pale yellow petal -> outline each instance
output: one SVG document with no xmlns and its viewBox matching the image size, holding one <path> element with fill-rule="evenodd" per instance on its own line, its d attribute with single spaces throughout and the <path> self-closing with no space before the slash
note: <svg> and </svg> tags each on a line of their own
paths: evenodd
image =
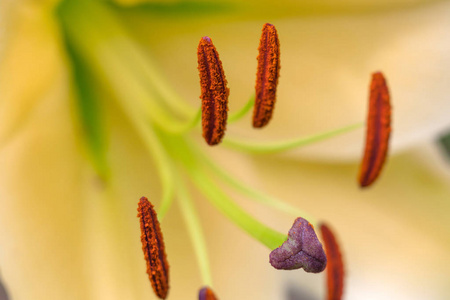
<svg viewBox="0 0 450 300">
<path fill-rule="evenodd" d="M 80 172 L 83 162 L 76 147 L 70 111 L 68 73 L 62 62 L 62 55 L 57 36 L 57 30 L 48 10 L 36 3 L 32 5 L 22 5 L 17 3 L 11 6 L 8 33 L 2 53 L 0 72 L 1 86 L 0 93 L 1 135 L 0 161 L 2 166 L 0 176 L 1 208 L 0 213 L 1 231 L 0 236 L 2 247 L 0 254 L 0 264 L 5 283 L 12 299 L 84 299 L 88 291 L 82 288 L 85 283 L 81 230 L 83 220 L 79 216 L 82 206 L 80 186 Z M 62 294 L 65 289 L 67 298 Z"/>
<path fill-rule="evenodd" d="M 254 21 L 191 26 L 179 23 L 168 25 L 168 29 L 153 33 L 148 29 L 148 46 L 173 82 L 177 82 L 176 89 L 194 105 L 199 105 L 198 96 L 199 91 L 195 55 L 196 45 L 201 36 L 209 35 L 213 40 L 222 59 L 230 89 L 230 112 L 238 110 L 254 91 L 257 49 L 262 25 L 267 21 L 276 24 L 281 42 L 281 72 L 277 103 L 273 119 L 265 129 L 256 131 L 251 128 L 249 119 L 228 128 L 228 135 L 238 135 L 250 139 L 271 141 L 316 133 L 363 121 L 366 119 L 369 84 L 371 73 L 380 70 L 384 72 L 391 90 L 393 107 L 393 151 L 399 151 L 409 148 L 418 142 L 432 138 L 434 134 L 449 126 L 448 116 L 449 106 L 448 96 L 450 39 L 446 38 L 450 29 L 450 2 L 446 1 L 410 8 L 396 9 L 370 13 L 321 15 L 282 19 L 269 19 Z M 345 136 L 291 153 L 309 158 L 331 160 L 355 160 L 361 156 L 365 131 L 361 129 Z M 190 28 L 189 32 L 182 30 L 186 27 Z"/>
<path fill-rule="evenodd" d="M 80 129 L 73 124 L 79 123 L 71 94 L 70 76 L 59 34 L 51 11 L 36 2 L 32 5 L 10 5 L 9 33 L 4 36 L 5 46 L 2 50 L 0 73 L 1 78 L 0 101 L 1 112 L 0 183 L 0 267 L 2 278 L 12 299 L 130 299 L 142 292 L 147 296 L 152 292 L 145 274 L 143 258 L 140 252 L 136 207 L 138 198 L 150 190 L 158 197 L 157 180 L 152 181 L 141 160 L 134 173 L 128 169 L 119 174 L 127 180 L 117 179 L 118 191 L 125 189 L 132 192 L 133 198 L 105 195 L 104 186 L 96 176 L 83 155 Z M 123 163 L 121 151 L 130 149 L 116 146 L 118 161 Z M 128 215 L 122 215 L 122 211 L 117 209 L 120 204 L 127 203 Z M 135 156 L 130 155 L 124 166 L 131 167 Z M 116 136 L 130 136 L 129 132 L 116 132 Z M 139 289 L 134 281 L 138 275 L 140 279 Z M 127 142 L 125 146 L 139 148 L 135 144 Z M 131 215 L 133 219 L 124 223 L 123 219 Z M 146 157 L 142 153 L 138 158 Z"/>
<path fill-rule="evenodd" d="M 61 50 L 56 37 L 59 31 L 52 16 L 52 11 L 48 7 L 37 2 L 24 4 L 25 3 L 6 3 L 2 5 L 1 13 L 5 16 L 0 39 L 0 89 L 1 93 L 0 106 L 0 145 L 4 145 L 27 124 L 35 110 L 39 109 L 41 99 L 46 97 L 49 87 L 62 80 Z"/>
<path fill-rule="evenodd" d="M 2 209 L 0 211 L 0 241 L 2 245 L 0 253 L 0 262 L 3 278 L 12 299 L 85 299 L 88 292 L 85 288 L 85 265 L 82 252 L 83 240 L 80 230 L 84 220 L 79 216 L 83 209 L 80 171 L 84 163 L 79 154 L 75 143 L 67 95 L 68 89 L 65 72 L 60 70 L 60 79 L 54 87 L 49 87 L 35 100 L 40 103 L 28 115 L 27 123 L 0 149 L 0 162 L 2 166 L 0 174 L 0 200 Z"/>
<path fill-rule="evenodd" d="M 431 299 L 445 299 L 450 296 L 446 282 L 449 275 L 450 260 L 447 254 L 450 249 L 448 237 L 450 233 L 450 223 L 448 219 L 449 207 L 450 185 L 447 179 L 435 173 L 426 162 L 421 163 L 422 151 L 415 150 L 390 158 L 390 162 L 379 180 L 369 189 L 362 190 L 357 186 L 355 176 L 359 166 L 352 164 L 346 165 L 318 164 L 303 162 L 295 163 L 291 160 L 272 158 L 255 159 L 254 176 L 261 176 L 260 189 L 271 194 L 279 196 L 305 210 L 330 224 L 337 233 L 343 249 L 346 266 L 346 274 L 345 299 Z M 280 275 L 278 283 L 294 282 L 316 295 L 324 293 L 325 278 L 291 273 L 287 275 Z M 293 220 L 273 213 L 271 222 L 288 229 Z M 283 174 L 282 181 L 274 178 L 273 174 Z"/>
</svg>

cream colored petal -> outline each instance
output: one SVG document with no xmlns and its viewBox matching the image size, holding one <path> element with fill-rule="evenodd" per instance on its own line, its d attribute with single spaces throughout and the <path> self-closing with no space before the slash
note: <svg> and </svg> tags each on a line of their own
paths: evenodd
<svg viewBox="0 0 450 300">
<path fill-rule="evenodd" d="M 70 111 L 68 76 L 66 68 L 62 63 L 61 51 L 57 37 L 57 31 L 48 11 L 36 3 L 27 6 L 18 4 L 10 11 L 11 15 L 5 47 L 2 52 L 0 72 L 1 79 L 0 100 L 1 121 L 0 176 L 0 200 L 2 209 L 0 211 L 0 245 L 0 264 L 3 278 L 12 299 L 85 299 L 88 291 L 84 288 L 85 284 L 81 229 L 83 220 L 79 217 L 83 204 L 79 187 L 81 182 L 80 172 L 84 162 L 80 156 L 75 143 Z"/>
<path fill-rule="evenodd" d="M 447 281 L 449 274 L 450 260 L 447 254 L 450 249 L 448 237 L 450 233 L 450 222 L 448 222 L 450 186 L 448 179 L 435 173 L 426 162 L 421 162 L 418 158 L 422 157 L 422 151 L 418 149 L 390 158 L 390 162 L 378 182 L 368 189 L 362 190 L 357 187 L 355 175 L 359 166 L 352 164 L 346 165 L 318 164 L 266 157 L 255 160 L 254 174 L 246 172 L 246 176 L 239 178 L 246 182 L 249 177 L 259 176 L 261 180 L 257 186 L 263 191 L 279 197 L 311 213 L 317 218 L 325 221 L 335 229 L 342 246 L 346 267 L 345 299 L 446 299 L 450 296 Z M 287 282 L 291 282 L 310 292 L 314 295 L 325 295 L 325 277 L 297 272 L 278 272 L 273 283 L 281 292 Z M 266 221 L 282 230 L 288 230 L 294 218 L 272 212 Z M 272 275 L 270 271 L 262 271 L 261 277 Z M 223 297 L 232 297 L 231 292 Z"/>
<path fill-rule="evenodd" d="M 130 156 L 130 147 L 137 149 L 143 148 L 132 140 L 112 145 L 111 159 L 116 163 L 111 167 L 119 173 L 112 179 L 118 187 L 109 192 L 103 192 L 104 186 L 95 175 L 82 153 L 83 147 L 80 137 L 80 128 L 73 125 L 78 122 L 70 89 L 70 78 L 58 32 L 50 12 L 37 4 L 10 6 L 12 16 L 8 34 L 3 40 L 7 42 L 2 52 L 0 101 L 1 110 L 0 189 L 0 266 L 2 279 L 12 299 L 141 299 L 150 297 L 151 289 L 145 273 L 145 266 L 139 243 L 139 228 L 136 216 L 137 199 L 144 194 L 150 196 L 150 190 L 157 200 L 160 193 L 157 187 L 158 181 L 149 175 L 148 157 L 142 151 Z M 121 131 L 115 130 L 115 136 L 131 138 L 129 128 L 120 123 Z M 112 119 L 115 125 L 123 116 Z M 123 195 L 124 189 L 133 195 L 128 199 L 129 194 Z M 129 160 L 123 160 L 124 153 L 128 154 Z M 134 156 L 140 162 L 136 166 Z M 126 204 L 128 210 L 120 209 Z"/>
<path fill-rule="evenodd" d="M 449 239 L 450 224 L 448 220 L 450 187 L 449 181 L 425 161 L 421 161 L 424 155 L 430 156 L 429 148 L 425 146 L 391 158 L 390 163 L 377 183 L 369 189 L 362 190 L 357 187 L 355 175 L 359 167 L 354 164 L 318 164 L 271 157 L 255 158 L 253 167 L 247 158 L 234 155 L 227 156 L 222 153 L 217 156 L 222 165 L 237 175 L 242 182 L 251 184 L 262 191 L 278 197 L 304 210 L 333 227 L 341 244 L 344 255 L 346 276 L 344 298 L 349 300 L 358 299 L 446 299 L 450 296 L 447 286 L 447 279 L 449 275 L 450 260 L 447 254 L 450 249 Z M 216 213 L 205 208 L 204 219 L 208 223 L 207 232 L 213 254 L 215 288 L 223 298 L 278 299 L 285 297 L 287 284 L 292 284 L 318 299 L 325 298 L 325 276 L 296 271 L 283 272 L 272 269 L 268 263 L 268 252 L 232 225 L 216 217 Z M 281 231 L 288 231 L 295 217 L 265 209 L 239 196 L 235 196 L 252 214 Z M 251 286 L 264 287 L 255 290 Z M 232 239 L 226 239 L 231 233 Z"/>
<path fill-rule="evenodd" d="M 109 189 L 96 177 L 83 154 L 83 148 L 76 112 L 70 90 L 70 77 L 57 30 L 47 11 L 37 6 L 17 6 L 2 54 L 0 99 L 2 117 L 1 121 L 2 144 L 0 150 L 0 238 L 0 267 L 2 278 L 12 299 L 75 299 L 97 300 L 102 299 L 152 299 L 153 293 L 147 276 L 139 236 L 139 226 L 136 209 L 139 197 L 146 196 L 157 204 L 161 195 L 159 184 L 151 158 L 123 115 L 110 103 L 111 95 L 105 96 L 103 106 L 110 137 L 108 158 L 113 173 Z M 170 293 L 174 299 L 183 299 L 187 288 L 196 288 L 199 284 L 194 255 L 189 247 L 189 241 L 176 212 L 170 212 L 167 221 L 162 225 L 167 237 L 167 246 L 170 263 L 175 266 L 171 274 L 173 288 Z"/>
<path fill-rule="evenodd" d="M 262 156 L 251 161 L 247 157 L 235 154 L 227 155 L 225 151 L 213 150 L 215 158 L 227 169 L 237 175 L 239 180 L 301 208 L 321 221 L 325 221 L 335 230 L 344 253 L 346 276 L 344 298 L 349 300 L 366 299 L 446 299 L 450 296 L 447 286 L 450 264 L 450 260 L 447 254 L 450 249 L 449 235 L 450 224 L 448 220 L 450 187 L 448 180 L 426 161 L 421 161 L 424 155 L 432 159 L 427 145 L 419 149 L 415 149 L 389 159 L 389 164 L 378 181 L 370 189 L 362 190 L 356 184 L 357 164 L 319 164 L 307 162 L 294 162 L 288 159 Z M 268 262 L 268 251 L 235 227 L 207 205 L 202 205 L 202 221 L 208 224 L 205 228 L 211 254 L 215 290 L 223 299 L 285 299 L 287 284 L 293 284 L 319 300 L 325 297 L 325 274 L 308 274 L 302 271 L 280 271 L 272 269 Z M 287 232 L 295 217 L 279 213 L 252 202 L 232 192 L 233 197 L 253 215 L 278 230 Z"/>
<path fill-rule="evenodd" d="M 195 50 L 200 37 L 207 35 L 213 39 L 222 59 L 230 89 L 230 112 L 235 111 L 243 105 L 254 89 L 258 41 L 263 23 L 269 21 L 277 26 L 281 43 L 281 73 L 277 103 L 273 119 L 268 127 L 257 131 L 250 128 L 250 120 L 246 119 L 237 126 L 229 126 L 227 134 L 260 140 L 276 140 L 317 133 L 365 120 L 367 112 L 368 91 L 371 72 L 381 70 L 386 75 L 391 92 L 393 107 L 393 151 L 401 151 L 430 138 L 437 132 L 450 125 L 447 114 L 450 108 L 447 100 L 450 64 L 449 54 L 450 1 L 421 6 L 373 13 L 319 15 L 294 18 L 200 25 L 186 33 L 182 28 L 190 26 L 179 23 L 168 25 L 168 29 L 155 33 L 148 30 L 148 45 L 180 93 L 196 106 L 200 105 L 198 97 L 199 91 L 196 64 Z M 361 129 L 347 135 L 291 153 L 314 159 L 337 160 L 355 160 L 361 156 L 365 131 Z M 150 41 L 159 40 L 156 44 Z"/>
<path fill-rule="evenodd" d="M 40 90 L 34 97 L 26 91 L 16 93 L 14 98 L 7 97 L 8 101 L 15 101 L 22 104 L 29 103 L 34 105 L 27 112 L 26 123 L 16 130 L 0 150 L 0 163 L 2 167 L 0 173 L 0 200 L 2 209 L 0 211 L 0 242 L 2 246 L 0 252 L 0 263 L 3 278 L 12 299 L 86 299 L 86 295 L 83 258 L 81 229 L 83 220 L 79 215 L 83 208 L 80 188 L 80 172 L 84 162 L 79 155 L 76 147 L 69 109 L 67 75 L 61 63 L 51 62 L 49 70 L 54 72 L 55 82 L 34 88 Z M 13 114 L 18 111 L 10 104 L 1 108 L 4 115 Z M 13 86 L 20 83 L 10 80 Z M 44 45 L 51 49 L 54 41 L 49 45 Z M 22 89 L 26 90 L 26 81 Z M 27 78 L 27 72 L 22 75 Z"/>
<path fill-rule="evenodd" d="M 139 238 L 139 224 L 136 216 L 137 200 L 145 194 L 157 204 L 159 197 L 158 180 L 152 176 L 153 167 L 147 154 L 138 150 L 143 148 L 137 137 L 130 133 L 130 128 L 122 124 L 114 126 L 110 156 L 113 161 L 111 165 L 113 174 L 111 190 L 104 190 L 105 186 L 96 176 L 81 155 L 79 141 L 75 139 L 78 133 L 73 127 L 67 95 L 67 85 L 61 81 L 46 98 L 42 99 L 45 109 L 34 113 L 29 126 L 23 129 L 0 153 L 0 162 L 3 166 L 0 176 L 1 187 L 0 236 L 0 264 L 3 278 L 12 299 L 84 299 L 88 300 L 107 299 L 151 299 L 153 293 L 145 271 L 145 266 Z M 181 232 L 176 218 L 163 224 L 167 238 L 167 247 L 171 264 L 194 268 L 193 253 L 183 246 L 189 243 Z M 175 267 L 172 276 L 174 298 L 182 298 L 186 287 L 193 286 L 192 281 Z"/>
<path fill-rule="evenodd" d="M 28 4 L 20 3 L 5 2 L 1 8 L 3 24 L 0 34 L 0 89 L 1 93 L 0 106 L 0 145 L 4 145 L 28 123 L 34 110 L 38 109 L 41 99 L 46 97 L 49 85 L 53 85 L 55 81 L 61 80 L 61 61 L 54 58 L 61 56 L 59 45 L 55 41 L 55 37 L 58 33 L 58 29 L 55 25 L 51 10 L 37 2 Z"/>
</svg>

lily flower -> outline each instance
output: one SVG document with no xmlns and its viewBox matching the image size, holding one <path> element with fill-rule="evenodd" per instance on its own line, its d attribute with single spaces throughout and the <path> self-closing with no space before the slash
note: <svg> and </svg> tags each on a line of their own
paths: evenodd
<svg viewBox="0 0 450 300">
<path fill-rule="evenodd" d="M 281 299 L 288 282 L 317 297 L 324 294 L 319 275 L 274 270 L 269 264 L 267 248 L 276 249 L 286 238 L 285 233 L 295 214 L 315 223 L 318 217 L 338 231 L 346 263 L 345 299 L 445 299 L 448 295 L 447 282 L 449 261 L 448 180 L 436 157 L 423 145 L 448 126 L 449 43 L 444 37 L 450 27 L 448 2 L 369 1 L 358 5 L 351 1 L 333 2 L 250 1 L 198 2 L 148 2 L 135 6 L 125 0 L 114 2 L 81 0 L 51 1 L 22 0 L 0 2 L 0 250 L 0 274 L 11 299 L 150 299 L 152 292 L 145 274 L 135 202 L 144 195 L 156 204 L 171 268 L 170 299 L 196 298 L 199 286 L 209 286 L 223 299 Z M 362 151 L 363 130 L 357 130 L 341 136 L 335 136 L 355 128 L 366 118 L 368 75 L 378 69 L 387 74 L 395 111 L 393 146 L 388 164 L 377 184 L 366 190 L 359 190 L 355 180 Z M 197 127 L 199 97 L 196 50 L 200 36 L 214 36 L 230 87 L 230 122 L 222 144 L 212 147 L 206 146 Z M 282 49 L 282 68 L 275 111 L 269 125 L 256 132 L 244 115 L 252 101 L 256 64 L 257 41 L 262 23 L 276 22 Z M 283 155 L 269 154 L 279 150 L 290 150 Z M 266 205 L 249 202 L 251 197 Z M 279 143 L 287 139 L 295 139 L 290 143 Z M 232 221 L 223 219 L 216 209 Z"/>
</svg>

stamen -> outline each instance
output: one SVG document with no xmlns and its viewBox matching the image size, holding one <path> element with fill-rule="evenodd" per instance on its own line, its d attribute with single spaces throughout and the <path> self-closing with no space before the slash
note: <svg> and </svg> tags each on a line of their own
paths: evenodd
<svg viewBox="0 0 450 300">
<path fill-rule="evenodd" d="M 327 262 L 327 258 L 320 242 L 311 224 L 306 220 L 300 217 L 295 220 L 293 225 L 288 234 L 288 238 L 281 246 L 270 253 L 270 263 L 274 268 L 288 270 L 303 268 L 306 272 L 315 273 L 321 272 L 325 269 Z"/>
<path fill-rule="evenodd" d="M 143 197 L 139 200 L 138 209 L 138 217 L 140 218 L 141 236 L 142 248 L 147 265 L 147 273 L 155 294 L 161 299 L 165 299 L 167 295 L 169 287 L 168 281 L 169 279 L 169 267 L 165 251 L 165 247 L 163 237 L 157 217 L 156 213 L 152 205 L 147 198 Z"/>
<path fill-rule="evenodd" d="M 327 225 L 322 223 L 320 226 L 320 230 L 324 241 L 326 254 L 328 261 L 326 269 L 327 273 L 328 300 L 339 300 L 342 298 L 344 283 L 344 268 L 340 249 L 336 239 L 332 231 Z"/>
<path fill-rule="evenodd" d="M 263 28 L 259 46 L 259 54 L 257 58 L 258 62 L 256 86 L 256 98 L 253 117 L 253 127 L 260 128 L 268 124 L 272 116 L 273 111 L 276 99 L 276 90 L 278 81 L 280 66 L 280 45 L 276 29 L 273 24 L 266 23 Z"/>
<path fill-rule="evenodd" d="M 192 241 L 199 266 L 200 271 L 203 283 L 207 285 L 211 285 L 212 280 L 207 249 L 207 245 L 199 218 L 193 202 L 189 193 L 182 180 L 180 178 L 177 183 L 179 189 L 178 193 L 179 199 L 178 199 L 182 214 L 186 223 L 188 232 Z"/>
<path fill-rule="evenodd" d="M 370 88 L 369 111 L 368 113 L 365 152 L 361 165 L 359 176 L 359 182 L 361 187 L 366 187 L 373 183 L 377 178 L 384 164 L 388 149 L 388 145 L 391 129 L 391 109 L 389 93 L 385 78 L 381 72 L 372 74 L 372 80 Z"/>
<path fill-rule="evenodd" d="M 213 292 L 209 287 L 203 287 L 199 292 L 199 300 L 216 300 L 218 299 Z"/>
<path fill-rule="evenodd" d="M 226 129 L 229 90 L 227 87 L 227 83 L 221 62 L 217 51 L 209 37 L 203 37 L 200 41 L 198 48 L 198 68 L 200 76 L 202 107 L 202 120 L 203 136 L 209 145 L 215 145 L 221 142 Z"/>
</svg>

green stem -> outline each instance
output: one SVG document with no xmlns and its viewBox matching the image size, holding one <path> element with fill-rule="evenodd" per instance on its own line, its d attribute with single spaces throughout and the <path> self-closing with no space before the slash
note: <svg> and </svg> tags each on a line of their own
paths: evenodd
<svg viewBox="0 0 450 300">
<path fill-rule="evenodd" d="M 216 175 L 233 188 L 245 195 L 258 202 L 273 208 L 281 212 L 286 213 L 295 217 L 301 217 L 307 220 L 315 226 L 317 222 L 311 215 L 307 214 L 301 210 L 290 204 L 282 201 L 278 199 L 265 194 L 244 184 L 241 180 L 236 179 L 222 168 L 221 168 L 208 157 L 204 155 L 203 159 L 203 163 L 209 167 Z"/>
<path fill-rule="evenodd" d="M 351 131 L 359 128 L 363 127 L 364 123 L 357 123 L 340 128 L 328 131 L 307 137 L 303 137 L 287 141 L 276 142 L 272 143 L 257 143 L 245 140 L 236 140 L 225 137 L 223 144 L 229 147 L 246 152 L 253 153 L 277 153 L 308 145 L 328 139 Z"/>
<path fill-rule="evenodd" d="M 286 240 L 287 236 L 272 229 L 266 226 L 252 217 L 237 204 L 232 200 L 200 169 L 198 160 L 202 159 L 182 138 L 176 137 L 162 137 L 166 143 L 168 151 L 172 151 L 171 153 L 173 157 L 178 159 L 184 166 L 189 175 L 189 177 L 197 187 L 215 207 L 225 215 L 232 221 L 250 235 L 272 250 L 280 246 Z"/>
<path fill-rule="evenodd" d="M 266 226 L 252 217 L 233 201 L 205 175 L 193 169 L 189 172 L 195 184 L 213 205 L 223 213 L 232 221 L 253 237 L 261 242 L 271 250 L 272 250 L 280 246 L 286 239 L 286 235 L 278 232 Z"/>
<path fill-rule="evenodd" d="M 206 243 L 203 232 L 196 210 L 188 192 L 186 188 L 181 180 L 177 181 L 178 190 L 179 202 L 182 214 L 187 225 L 188 231 L 192 241 L 204 285 L 212 286 L 212 279 L 210 270 L 208 253 Z"/>
<path fill-rule="evenodd" d="M 245 105 L 240 110 L 235 113 L 230 115 L 228 118 L 228 122 L 231 123 L 235 122 L 239 120 L 247 114 L 251 109 L 254 105 L 255 101 L 255 95 L 253 94 L 249 99 Z"/>
<path fill-rule="evenodd" d="M 142 117 L 138 116 L 136 112 L 126 106 L 126 99 L 120 99 L 122 106 L 128 117 L 141 137 L 147 149 L 155 161 L 161 182 L 163 192 L 158 217 L 161 222 L 170 207 L 172 203 L 175 189 L 172 167 L 169 158 L 157 137 L 151 127 L 144 121 Z"/>
</svg>

